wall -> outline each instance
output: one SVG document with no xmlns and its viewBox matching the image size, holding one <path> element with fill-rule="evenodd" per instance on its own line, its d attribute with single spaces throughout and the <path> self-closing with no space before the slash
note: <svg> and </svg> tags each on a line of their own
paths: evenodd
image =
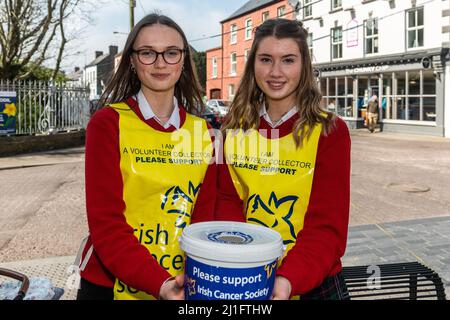
<svg viewBox="0 0 450 320">
<path fill-rule="evenodd" d="M 85 142 L 85 130 L 68 132 L 49 135 L 23 136 L 4 136 L 0 137 L 0 157 L 9 156 L 19 154 L 36 152 L 52 150 L 72 147 L 83 146 Z"/>
</svg>

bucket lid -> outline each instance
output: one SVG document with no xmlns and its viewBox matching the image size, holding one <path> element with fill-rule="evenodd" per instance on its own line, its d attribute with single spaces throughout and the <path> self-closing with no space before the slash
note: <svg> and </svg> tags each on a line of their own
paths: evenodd
<svg viewBox="0 0 450 320">
<path fill-rule="evenodd" d="M 282 256 L 284 249 L 281 235 L 277 232 L 269 228 L 248 223 L 225 221 L 214 221 L 212 222 L 203 222 L 190 225 L 185 228 L 180 239 L 180 247 L 189 255 L 196 256 L 205 259 L 226 262 L 230 262 L 251 263 L 263 261 L 272 261 Z"/>
</svg>

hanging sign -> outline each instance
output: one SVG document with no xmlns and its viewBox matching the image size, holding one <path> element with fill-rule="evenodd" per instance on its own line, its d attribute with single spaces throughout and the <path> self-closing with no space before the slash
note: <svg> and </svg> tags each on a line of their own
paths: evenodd
<svg viewBox="0 0 450 320">
<path fill-rule="evenodd" d="M 347 25 L 347 29 L 346 27 L 347 33 L 346 31 L 347 37 L 347 47 L 353 47 L 358 46 L 358 23 L 356 19 L 352 19 Z"/>
</svg>

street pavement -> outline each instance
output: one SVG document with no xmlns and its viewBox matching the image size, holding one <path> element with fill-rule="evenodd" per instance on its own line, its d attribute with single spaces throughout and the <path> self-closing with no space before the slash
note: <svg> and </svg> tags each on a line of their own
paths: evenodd
<svg viewBox="0 0 450 320">
<path fill-rule="evenodd" d="M 352 140 L 352 156 L 350 224 L 347 249 L 343 262 L 344 266 L 398 262 L 419 261 L 438 272 L 446 286 L 447 295 L 450 299 L 450 139 L 388 133 L 369 134 L 366 130 L 353 130 L 351 134 Z M 68 276 L 65 271 L 72 262 L 81 240 L 87 233 L 87 223 L 85 215 L 84 176 L 84 148 L 76 148 L 0 159 L 0 178 L 4 186 L 0 199 L 0 266 L 4 266 L 33 275 L 39 275 L 46 271 L 56 285 L 64 287 Z M 76 291 L 67 289 L 63 299 L 73 299 Z"/>
</svg>

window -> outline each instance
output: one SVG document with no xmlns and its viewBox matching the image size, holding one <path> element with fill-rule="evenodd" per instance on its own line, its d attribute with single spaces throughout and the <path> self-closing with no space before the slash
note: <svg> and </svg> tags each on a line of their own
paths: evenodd
<svg viewBox="0 0 450 320">
<path fill-rule="evenodd" d="M 368 54 L 378 53 L 378 19 L 376 18 L 374 19 L 370 19 L 365 21 L 364 33 L 365 41 L 365 53 Z"/>
<path fill-rule="evenodd" d="M 236 75 L 237 61 L 237 57 L 236 53 L 232 53 L 230 57 L 230 75 Z"/>
<path fill-rule="evenodd" d="M 406 12 L 407 20 L 407 49 L 420 47 L 424 46 L 424 8 L 422 7 L 411 10 Z"/>
<path fill-rule="evenodd" d="M 230 36 L 230 44 L 234 44 L 237 43 L 237 25 L 233 24 L 230 29 L 231 29 Z"/>
<path fill-rule="evenodd" d="M 264 22 L 269 19 L 269 12 L 267 11 L 265 12 L 263 12 L 262 15 L 262 22 Z"/>
<path fill-rule="evenodd" d="M 244 57 L 245 63 L 248 61 L 248 57 L 250 50 L 251 49 L 245 49 L 244 53 Z"/>
<path fill-rule="evenodd" d="M 303 11 L 304 15 L 304 18 L 311 17 L 312 15 L 312 0 L 305 0 L 304 3 Z"/>
<path fill-rule="evenodd" d="M 283 17 L 285 14 L 285 6 L 281 6 L 283 7 L 279 7 L 277 10 L 277 16 L 279 17 Z"/>
<path fill-rule="evenodd" d="M 311 61 L 313 60 L 313 35 L 312 33 L 308 33 L 307 39 L 307 43 L 309 50 Z"/>
<path fill-rule="evenodd" d="M 231 100 L 234 98 L 235 94 L 235 85 L 233 84 L 229 84 L 228 87 L 228 99 Z"/>
<path fill-rule="evenodd" d="M 217 78 L 217 59 L 218 58 L 214 57 L 212 59 L 212 78 Z"/>
<path fill-rule="evenodd" d="M 342 0 L 331 0 L 331 10 L 335 10 L 341 8 L 342 6 Z"/>
<path fill-rule="evenodd" d="M 247 19 L 245 22 L 245 40 L 248 40 L 252 38 L 252 21 L 251 19 Z"/>
<path fill-rule="evenodd" d="M 332 55 L 332 59 L 337 59 L 342 58 L 343 42 L 342 31 L 342 27 L 336 27 L 332 29 L 331 28 Z"/>
</svg>

